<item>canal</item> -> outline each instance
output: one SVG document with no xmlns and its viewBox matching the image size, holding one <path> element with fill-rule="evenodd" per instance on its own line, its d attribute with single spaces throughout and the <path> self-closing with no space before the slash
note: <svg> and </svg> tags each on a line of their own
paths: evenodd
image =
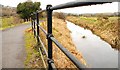
<svg viewBox="0 0 120 70">
<path fill-rule="evenodd" d="M 67 28 L 70 30 L 71 34 L 72 40 L 74 43 L 78 51 L 80 51 L 82 53 L 83 57 L 86 61 L 90 69 L 91 68 L 118 68 L 118 51 L 113 49 L 112 47 L 111 49 L 111 45 L 106 42 L 99 37 L 92 33 L 92 31 L 88 30 L 76 25 L 75 24 L 68 21 L 66 21 L 67 23 Z"/>
</svg>

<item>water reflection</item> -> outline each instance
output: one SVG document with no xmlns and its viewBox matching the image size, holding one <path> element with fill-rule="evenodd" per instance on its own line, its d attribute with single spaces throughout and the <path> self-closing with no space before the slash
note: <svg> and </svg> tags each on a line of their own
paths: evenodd
<svg viewBox="0 0 120 70">
<path fill-rule="evenodd" d="M 66 21 L 67 22 L 67 26 L 68 28 L 71 32 L 71 36 L 73 41 L 76 46 L 77 49 L 81 52 L 82 52 L 84 58 L 87 62 L 89 66 L 89 67 L 96 68 L 118 68 L 118 51 L 115 50 L 111 48 L 111 45 L 110 45 L 106 42 L 101 39 L 99 39 L 101 38 L 95 35 L 89 30 L 85 29 L 70 22 Z"/>
</svg>

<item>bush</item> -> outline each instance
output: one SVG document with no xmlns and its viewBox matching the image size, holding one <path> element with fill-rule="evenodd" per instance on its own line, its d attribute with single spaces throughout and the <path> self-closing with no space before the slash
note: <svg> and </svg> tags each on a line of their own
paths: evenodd
<svg viewBox="0 0 120 70">
<path fill-rule="evenodd" d="M 1 15 L 0 16 L 2 17 L 6 17 L 15 16 L 16 14 L 16 8 L 7 6 L 4 6 L 0 8 L 2 11 L 0 11 Z"/>
<path fill-rule="evenodd" d="M 19 16 L 15 16 L 14 18 L 13 16 L 13 23 L 16 24 L 20 24 L 24 22 Z"/>
<path fill-rule="evenodd" d="M 46 18 L 47 15 L 46 12 L 43 12 L 39 14 L 39 17 L 42 18 Z"/>
<path fill-rule="evenodd" d="M 64 19 L 65 21 L 65 17 L 64 13 L 60 12 L 61 13 L 57 12 L 54 12 L 53 16 L 54 16 L 60 19 Z"/>
</svg>

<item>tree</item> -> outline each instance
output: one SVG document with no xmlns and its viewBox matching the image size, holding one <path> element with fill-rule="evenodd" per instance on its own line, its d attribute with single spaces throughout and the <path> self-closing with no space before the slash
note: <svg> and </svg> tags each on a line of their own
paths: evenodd
<svg viewBox="0 0 120 70">
<path fill-rule="evenodd" d="M 26 20 L 27 19 L 28 20 L 31 14 L 32 13 L 38 10 L 40 10 L 40 4 L 41 6 L 40 2 L 34 2 L 34 3 L 31 1 L 26 1 L 28 2 L 19 3 L 17 6 L 17 12 L 20 16 L 22 19 Z"/>
</svg>

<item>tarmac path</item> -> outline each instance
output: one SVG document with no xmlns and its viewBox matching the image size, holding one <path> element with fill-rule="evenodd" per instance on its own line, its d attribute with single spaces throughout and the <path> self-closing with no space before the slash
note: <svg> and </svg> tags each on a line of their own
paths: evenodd
<svg viewBox="0 0 120 70">
<path fill-rule="evenodd" d="M 24 63 L 26 56 L 25 48 L 24 43 L 24 30 L 29 27 L 30 27 L 30 24 L 23 24 L 12 28 L 6 29 L 2 31 L 2 68 L 24 68 Z"/>
</svg>

